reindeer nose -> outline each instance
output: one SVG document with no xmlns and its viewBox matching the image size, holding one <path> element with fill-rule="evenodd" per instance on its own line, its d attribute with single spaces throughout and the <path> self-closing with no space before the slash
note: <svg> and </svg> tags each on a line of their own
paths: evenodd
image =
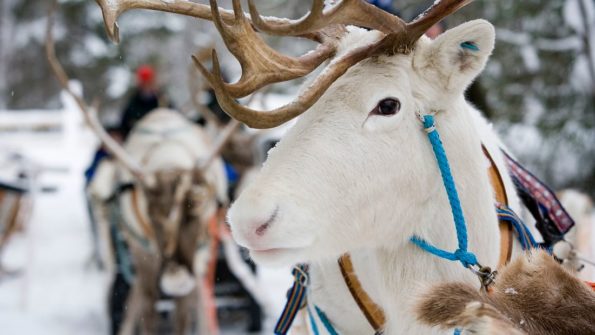
<svg viewBox="0 0 595 335">
<path fill-rule="evenodd" d="M 263 236 L 272 224 L 273 224 L 277 217 L 279 209 L 277 206 L 276 208 L 272 215 L 263 223 L 256 228 L 255 233 L 258 236 Z"/>
<path fill-rule="evenodd" d="M 268 201 L 263 196 L 251 196 L 250 198 L 234 203 L 228 212 L 228 221 L 232 228 L 232 235 L 238 244 L 249 249 L 261 249 L 268 239 L 267 236 L 272 235 L 272 231 L 276 223 L 280 218 L 280 210 L 277 205 Z"/>
<path fill-rule="evenodd" d="M 259 236 L 263 236 L 268 228 L 269 228 L 270 224 L 268 221 L 267 222 L 261 225 L 256 229 L 255 233 Z"/>
</svg>

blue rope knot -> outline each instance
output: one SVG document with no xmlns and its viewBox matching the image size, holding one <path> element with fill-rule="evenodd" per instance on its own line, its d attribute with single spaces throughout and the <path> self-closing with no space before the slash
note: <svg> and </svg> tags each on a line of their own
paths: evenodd
<svg viewBox="0 0 595 335">
<path fill-rule="evenodd" d="M 479 264 L 478 263 L 476 256 L 471 252 L 465 250 L 459 249 L 457 249 L 454 253 L 456 259 L 460 261 L 463 265 L 463 266 L 468 267 L 475 265 Z"/>
</svg>

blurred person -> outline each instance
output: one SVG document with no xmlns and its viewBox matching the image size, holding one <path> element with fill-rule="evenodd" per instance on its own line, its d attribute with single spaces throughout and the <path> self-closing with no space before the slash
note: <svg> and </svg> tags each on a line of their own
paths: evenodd
<svg viewBox="0 0 595 335">
<path fill-rule="evenodd" d="M 126 138 L 136 123 L 147 114 L 158 107 L 167 107 L 175 109 L 168 97 L 158 89 L 156 82 L 156 74 L 154 68 L 149 65 L 142 65 L 137 68 L 136 75 L 137 85 L 127 103 L 122 115 L 120 127 L 120 131 L 124 139 Z"/>
<path fill-rule="evenodd" d="M 84 171 L 85 181 L 85 185 L 88 186 L 91 182 L 101 162 L 106 158 L 111 158 L 109 153 L 103 144 L 101 144 L 95 153 L 88 168 Z M 104 128 L 108 134 L 112 138 L 119 143 L 123 143 L 123 137 L 119 127 L 115 126 L 106 126 Z"/>
</svg>

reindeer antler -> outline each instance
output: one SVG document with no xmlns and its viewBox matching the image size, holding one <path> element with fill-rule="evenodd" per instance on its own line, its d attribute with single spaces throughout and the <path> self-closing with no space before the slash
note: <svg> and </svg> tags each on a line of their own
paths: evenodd
<svg viewBox="0 0 595 335">
<path fill-rule="evenodd" d="M 211 9 L 209 5 L 200 4 L 185 0 L 96 0 L 102 11 L 105 25 L 109 38 L 115 42 L 119 42 L 119 28 L 117 22 L 118 17 L 125 12 L 132 9 L 143 9 L 167 12 L 209 20 L 213 20 Z M 282 25 L 287 23 L 286 19 L 267 17 L 264 21 L 271 26 Z M 221 14 L 223 21 L 228 23 L 234 20 L 234 12 L 229 10 L 222 9 Z M 305 34 L 300 37 L 316 40 L 316 35 Z"/>
<path fill-rule="evenodd" d="M 410 44 L 414 44 L 425 32 L 435 24 L 439 22 L 446 17 L 472 2 L 474 0 L 458 0 L 450 1 L 438 0 L 429 8 L 412 21 L 406 25 L 406 29 Z"/>
<path fill-rule="evenodd" d="M 253 24 L 261 31 L 270 34 L 292 36 L 302 36 L 308 34 L 316 33 L 331 25 L 352 25 L 381 31 L 388 34 L 405 29 L 405 22 L 398 17 L 381 10 L 365 1 L 355 0 L 344 0 L 324 12 L 324 0 L 313 0 L 310 12 L 302 18 L 298 20 L 284 24 L 271 24 L 261 17 L 257 10 L 253 0 L 249 0 L 249 8 Z"/>
<path fill-rule="evenodd" d="M 57 5 L 57 1 L 54 1 L 49 12 L 48 17 L 45 46 L 46 50 L 46 55 L 51 68 L 63 89 L 72 97 L 82 112 L 86 122 L 111 154 L 137 179 L 141 181 L 145 181 L 145 175 L 137 161 L 124 150 L 104 129 L 98 119 L 94 109 L 89 106 L 81 96 L 73 92 L 69 85 L 69 78 L 56 56 L 55 51 L 53 35 L 53 24 L 54 18 L 53 14 Z"/>
<path fill-rule="evenodd" d="M 234 19 L 228 24 L 223 21 L 216 0 L 210 0 L 213 21 L 229 50 L 240 62 L 242 69 L 242 76 L 238 82 L 230 85 L 225 83 L 226 91 L 234 98 L 244 97 L 271 83 L 286 81 L 305 76 L 314 70 L 325 60 L 331 57 L 335 50 L 332 39 L 328 39 L 315 50 L 303 56 L 296 58 L 283 55 L 277 52 L 267 45 L 258 35 L 242 11 L 240 0 L 233 0 L 234 14 Z"/>
<path fill-rule="evenodd" d="M 381 10 L 362 0 L 344 0 L 324 10 L 324 0 L 313 0 L 310 13 L 296 21 L 260 16 L 253 1 L 249 0 L 250 20 L 244 13 L 239 0 L 233 0 L 233 12 L 219 8 L 216 0 L 210 0 L 210 14 L 205 6 L 178 0 L 110 0 L 109 3 L 116 2 L 113 6 L 107 6 L 108 0 L 97 0 L 102 7 L 110 35 L 110 27 L 121 12 L 131 8 L 153 9 L 189 15 L 213 21 L 228 48 L 241 64 L 242 76 L 238 82 L 231 84 L 224 82 L 216 52 L 213 51 L 213 72 L 209 71 L 195 58 L 195 64 L 213 88 L 221 106 L 228 114 L 254 128 L 269 128 L 277 126 L 301 114 L 315 103 L 333 83 L 351 67 L 366 58 L 382 54 L 409 53 L 417 41 L 430 27 L 473 0 L 443 0 L 437 2 L 411 23 L 406 23 L 398 17 Z M 381 33 L 375 41 L 366 46 L 354 49 L 332 60 L 316 79 L 293 102 L 270 111 L 257 111 L 238 104 L 236 98 L 248 95 L 267 85 L 302 77 L 310 73 L 326 60 L 335 56 L 339 40 L 346 31 L 346 24 L 377 30 Z M 321 43 L 315 50 L 301 57 L 288 57 L 273 50 L 258 36 L 257 31 L 277 35 L 306 37 Z"/>
</svg>

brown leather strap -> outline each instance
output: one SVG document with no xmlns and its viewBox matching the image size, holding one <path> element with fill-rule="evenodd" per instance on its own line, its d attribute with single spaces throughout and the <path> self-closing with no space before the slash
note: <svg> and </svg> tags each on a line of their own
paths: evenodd
<svg viewBox="0 0 595 335">
<path fill-rule="evenodd" d="M 381 307 L 374 302 L 363 288 L 356 274 L 349 254 L 344 254 L 339 260 L 339 265 L 345 282 L 351 294 L 366 318 L 375 331 L 378 332 L 382 329 L 385 323 L 385 316 Z"/>
<path fill-rule="evenodd" d="M 494 190 L 497 203 L 508 206 L 508 200 L 503 180 L 501 175 L 493 159 L 487 149 L 482 144 L 482 149 L 484 154 L 491 164 L 488 171 L 490 182 Z M 500 240 L 500 254 L 498 264 L 498 268 L 502 267 L 510 261 L 512 253 L 512 245 L 513 241 L 512 230 L 512 226 L 508 221 L 499 220 Z"/>
<path fill-rule="evenodd" d="M 18 194 L 17 194 L 13 204 L 10 209 L 10 213 L 5 224 L 4 231 L 2 235 L 0 235 L 0 248 L 4 246 L 4 245 L 10 238 L 18 229 L 19 225 L 19 215 L 20 211 L 23 201 L 23 196 Z M 0 231 L 2 231 L 2 227 L 0 227 Z"/>
<path fill-rule="evenodd" d="M 349 254 L 345 254 L 339 260 L 339 265 L 345 282 L 351 294 L 368 321 L 377 333 L 381 331 L 385 323 L 385 316 L 381 307 L 374 302 L 363 288 L 356 274 Z M 488 171 L 490 181 L 495 193 L 496 200 L 499 204 L 508 205 L 508 200 L 504 183 L 501 175 L 494 161 L 486 148 L 482 144 L 482 149 L 490 164 Z M 500 252 L 498 268 L 500 268 L 509 262 L 512 254 L 512 247 L 513 237 L 511 224 L 506 221 L 499 220 L 500 240 Z"/>
<path fill-rule="evenodd" d="M 152 228 L 150 224 L 146 221 L 144 216 L 143 216 L 139 207 L 138 200 L 138 193 L 137 195 L 138 190 L 135 188 L 133 188 L 131 194 L 131 201 L 134 215 L 139 223 L 142 230 L 146 238 L 154 238 L 154 233 Z"/>
</svg>

